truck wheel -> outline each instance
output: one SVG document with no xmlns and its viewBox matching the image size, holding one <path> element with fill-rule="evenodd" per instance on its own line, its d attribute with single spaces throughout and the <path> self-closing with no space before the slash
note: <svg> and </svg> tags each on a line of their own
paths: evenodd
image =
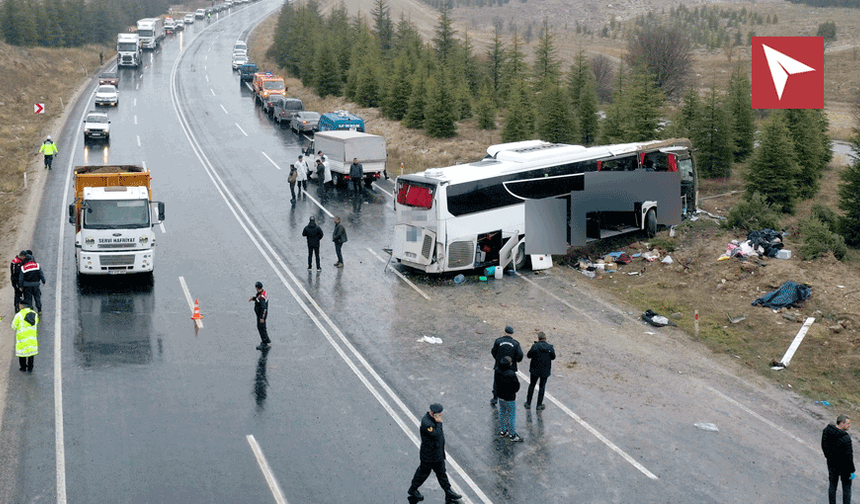
<svg viewBox="0 0 860 504">
<path fill-rule="evenodd" d="M 657 233 L 657 226 L 656 211 L 652 208 L 647 212 L 645 220 L 645 227 L 646 233 L 649 238 L 653 238 Z"/>
</svg>

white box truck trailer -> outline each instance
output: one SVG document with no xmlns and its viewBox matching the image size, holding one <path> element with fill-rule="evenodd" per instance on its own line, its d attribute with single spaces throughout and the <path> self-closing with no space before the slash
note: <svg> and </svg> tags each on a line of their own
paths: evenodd
<svg viewBox="0 0 860 504">
<path fill-rule="evenodd" d="M 163 19 L 159 17 L 157 18 L 148 18 L 142 19 L 137 22 L 137 31 L 140 38 L 142 48 L 147 49 L 156 49 L 161 41 L 165 36 Z"/>
</svg>

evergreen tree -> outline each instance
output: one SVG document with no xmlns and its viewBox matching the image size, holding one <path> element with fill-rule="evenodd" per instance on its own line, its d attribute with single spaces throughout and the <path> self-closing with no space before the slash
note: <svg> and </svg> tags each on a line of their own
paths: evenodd
<svg viewBox="0 0 860 504">
<path fill-rule="evenodd" d="M 703 177 L 714 178 L 729 178 L 732 170 L 734 142 L 731 135 L 730 120 L 721 101 L 718 97 L 716 89 L 712 88 L 710 93 L 701 110 L 701 121 L 700 126 L 695 133 L 693 140 L 697 148 L 696 159 L 699 172 Z"/>
<path fill-rule="evenodd" d="M 496 113 L 495 104 L 493 98 L 493 93 L 489 84 L 486 84 L 481 87 L 480 96 L 477 105 L 477 112 L 478 126 L 480 129 L 489 130 L 496 128 L 495 121 Z"/>
<path fill-rule="evenodd" d="M 439 60 L 444 63 L 453 52 L 455 48 L 456 42 L 455 36 L 456 32 L 453 27 L 453 22 L 450 16 L 451 7 L 450 0 L 443 0 L 439 10 L 439 19 L 433 41 L 437 56 Z"/>
<path fill-rule="evenodd" d="M 619 69 L 612 95 L 612 101 L 606 111 L 606 116 L 601 125 L 601 133 L 602 143 L 608 144 L 621 142 L 625 140 L 625 124 L 627 96 L 627 77 L 622 63 L 619 67 Z"/>
<path fill-rule="evenodd" d="M 541 95 L 538 100 L 537 123 L 538 136 L 543 140 L 554 143 L 574 143 L 578 136 L 578 129 L 572 113 L 568 96 L 558 83 L 548 79 L 543 82 Z"/>
<path fill-rule="evenodd" d="M 395 62 L 395 71 L 389 77 L 386 87 L 385 99 L 383 103 L 382 111 L 385 116 L 394 120 L 401 120 L 405 116 L 407 109 L 411 92 L 412 82 L 412 73 L 409 62 L 406 55 L 400 55 Z"/>
<path fill-rule="evenodd" d="M 674 136 L 688 138 L 695 143 L 701 135 L 702 117 L 702 106 L 698 91 L 695 87 L 688 88 L 683 97 L 681 107 L 674 122 Z"/>
<path fill-rule="evenodd" d="M 47 17 L 42 20 L 46 25 L 39 33 L 38 45 L 48 47 L 62 47 L 70 45 L 67 42 L 69 17 L 64 6 L 60 0 L 47 0 L 44 5 L 45 10 L 56 14 Z"/>
<path fill-rule="evenodd" d="M 579 140 L 583 145 L 590 146 L 596 143 L 599 131 L 598 126 L 598 99 L 596 87 L 596 81 L 592 72 L 588 69 L 585 82 L 580 92 L 580 96 L 578 108 L 575 115 L 579 122 Z"/>
<path fill-rule="evenodd" d="M 472 105 L 472 94 L 469 89 L 466 81 L 458 78 L 454 92 L 455 108 L 455 120 L 461 120 L 471 118 L 473 114 Z"/>
<path fill-rule="evenodd" d="M 589 72 L 588 62 L 585 57 L 583 50 L 579 50 L 574 63 L 571 67 L 568 79 L 569 93 L 571 104 L 574 109 L 578 109 L 583 88 Z"/>
<path fill-rule="evenodd" d="M 427 135 L 434 138 L 447 138 L 456 136 L 455 113 L 455 101 L 450 91 L 450 86 L 444 68 L 440 68 L 436 75 L 427 81 L 427 99 L 425 107 L 425 119 L 424 128 Z"/>
<path fill-rule="evenodd" d="M 746 188 L 748 195 L 756 193 L 761 194 L 769 205 L 775 209 L 784 213 L 794 213 L 797 196 L 797 189 L 796 185 L 797 167 L 789 131 L 784 122 L 784 116 L 775 113 L 762 127 L 761 144 L 752 155 L 746 176 Z"/>
<path fill-rule="evenodd" d="M 23 38 L 19 28 L 16 17 L 20 9 L 18 5 L 18 0 L 5 0 L 0 9 L 0 31 L 2 31 L 4 41 L 8 44 L 13 45 L 21 45 Z"/>
<path fill-rule="evenodd" d="M 799 190 L 798 196 L 802 199 L 812 198 L 819 192 L 820 182 L 827 165 L 832 158 L 832 151 L 830 145 L 830 139 L 827 133 L 827 120 L 822 111 L 813 109 L 789 109 L 784 111 L 788 128 L 793 142 L 798 168 L 797 186 Z"/>
<path fill-rule="evenodd" d="M 502 91 L 505 68 L 507 60 L 507 54 L 501 39 L 501 34 L 500 30 L 496 29 L 493 37 L 493 41 L 487 51 L 486 64 L 486 73 L 489 78 L 489 84 L 494 102 L 498 104 L 502 96 Z"/>
<path fill-rule="evenodd" d="M 730 81 L 727 108 L 729 116 L 732 121 L 732 130 L 734 142 L 733 154 L 736 161 L 742 162 L 752 153 L 755 130 L 754 115 L 751 103 L 751 84 L 745 71 L 739 65 L 733 73 Z"/>
<path fill-rule="evenodd" d="M 524 82 L 517 82 L 512 85 L 511 92 L 508 101 L 507 111 L 505 115 L 505 122 L 501 134 L 502 141 L 506 143 L 524 140 L 528 140 L 533 138 L 534 125 L 534 114 L 529 96 L 530 94 Z"/>
<path fill-rule="evenodd" d="M 514 30 L 511 43 L 510 49 L 507 54 L 507 60 L 504 67 L 502 91 L 501 98 L 503 102 L 509 101 L 512 88 L 518 83 L 526 81 L 528 69 L 524 54 L 521 49 L 522 41 L 518 36 L 516 30 Z"/>
<path fill-rule="evenodd" d="M 624 107 L 625 111 L 623 125 L 624 141 L 645 141 L 654 139 L 660 123 L 661 111 L 665 100 L 663 94 L 656 86 L 652 75 L 644 71 L 635 72 L 629 86 L 629 91 L 625 92 Z"/>
<path fill-rule="evenodd" d="M 357 73 L 357 78 L 355 100 L 358 104 L 364 107 L 378 107 L 380 103 L 381 79 L 381 67 L 377 58 L 368 56 L 365 60 L 359 67 Z"/>
<path fill-rule="evenodd" d="M 424 128 L 426 95 L 425 81 L 426 79 L 424 71 L 416 71 L 413 78 L 412 89 L 407 108 L 406 114 L 404 118 L 404 124 L 407 128 L 418 129 Z"/>
<path fill-rule="evenodd" d="M 554 45 L 554 40 L 549 28 L 548 19 L 544 18 L 543 24 L 535 53 L 534 74 L 535 82 L 541 85 L 546 81 L 558 84 L 561 77 L 561 71 L 560 62 L 557 56 L 557 51 Z"/>
<path fill-rule="evenodd" d="M 383 54 L 388 51 L 391 47 L 394 28 L 390 15 L 390 9 L 385 0 L 375 0 L 373 9 L 371 12 L 371 16 L 374 22 L 375 33 L 380 45 L 380 49 Z"/>
<path fill-rule="evenodd" d="M 341 89 L 342 82 L 337 61 L 330 45 L 327 41 L 323 41 L 320 45 L 317 55 L 314 74 L 316 78 L 315 85 L 316 93 L 323 98 L 330 95 L 339 96 Z"/>
<path fill-rule="evenodd" d="M 860 247 L 860 157 L 855 153 L 860 153 L 860 130 L 855 129 L 851 144 L 854 152 L 853 163 L 840 174 L 841 183 L 838 190 L 839 199 L 838 206 L 843 213 L 839 220 L 840 233 L 844 238 L 846 244 L 855 248 Z"/>
</svg>

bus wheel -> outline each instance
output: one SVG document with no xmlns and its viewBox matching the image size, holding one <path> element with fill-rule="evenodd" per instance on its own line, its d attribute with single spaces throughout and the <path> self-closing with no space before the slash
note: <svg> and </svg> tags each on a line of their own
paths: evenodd
<svg viewBox="0 0 860 504">
<path fill-rule="evenodd" d="M 525 244 L 521 243 L 517 248 L 513 259 L 513 263 L 516 270 L 520 271 L 526 268 L 528 256 L 525 252 Z"/>
<path fill-rule="evenodd" d="M 645 229 L 648 237 L 653 238 L 657 233 L 657 225 L 656 212 L 654 209 L 650 209 L 646 214 L 645 225 Z"/>
</svg>

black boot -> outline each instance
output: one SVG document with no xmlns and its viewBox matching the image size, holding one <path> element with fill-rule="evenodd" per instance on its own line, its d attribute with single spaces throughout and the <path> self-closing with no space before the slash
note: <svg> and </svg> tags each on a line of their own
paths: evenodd
<svg viewBox="0 0 860 504">
<path fill-rule="evenodd" d="M 410 497 L 410 501 L 418 502 L 423 500 L 424 496 L 416 489 L 410 488 L 407 493 Z"/>
<path fill-rule="evenodd" d="M 447 489 L 449 490 L 446 490 L 446 503 L 450 503 L 452 502 L 459 501 L 463 496 L 459 494 L 458 494 L 451 489 Z"/>
</svg>

